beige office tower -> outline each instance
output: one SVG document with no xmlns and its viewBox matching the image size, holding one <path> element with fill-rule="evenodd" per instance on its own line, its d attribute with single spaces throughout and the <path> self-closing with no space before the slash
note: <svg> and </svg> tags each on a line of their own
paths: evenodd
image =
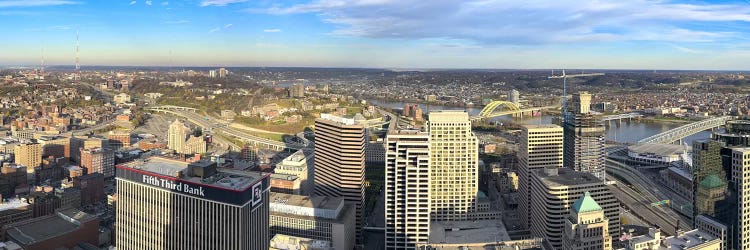
<svg viewBox="0 0 750 250">
<path fill-rule="evenodd" d="M 737 239 L 734 239 L 736 243 L 735 249 L 750 249 L 750 197 L 750 171 L 750 148 L 736 148 L 732 150 L 732 165 L 733 177 L 737 187 L 738 199 L 737 206 L 738 212 L 737 210 L 738 225 L 736 235 Z"/>
<path fill-rule="evenodd" d="M 529 229 L 530 212 L 530 171 L 535 169 L 548 168 L 558 168 L 563 166 L 563 128 L 557 125 L 548 124 L 544 125 L 524 125 L 522 128 L 518 157 L 519 157 L 519 191 L 520 199 L 518 209 L 520 213 L 520 219 L 522 227 Z"/>
<path fill-rule="evenodd" d="M 608 231 L 608 220 L 605 216 L 602 208 L 591 196 L 589 192 L 587 192 L 574 203 L 569 217 L 565 222 L 565 232 L 563 236 L 563 250 L 582 250 L 593 249 L 612 250 L 612 239 Z"/>
<path fill-rule="evenodd" d="M 364 180 L 365 158 L 364 149 L 366 141 L 364 125 L 355 123 L 354 119 L 344 118 L 328 114 L 321 114 L 321 118 L 315 119 L 314 178 L 314 195 L 334 197 L 343 197 L 348 204 L 355 207 L 357 224 L 356 229 L 358 242 L 361 242 L 361 230 L 363 219 L 362 205 L 364 201 Z"/>
<path fill-rule="evenodd" d="M 178 153 L 182 153 L 187 136 L 189 133 L 189 128 L 184 125 L 183 123 L 176 119 L 169 127 L 168 132 L 168 140 L 167 145 L 168 149 L 174 150 Z"/>
<path fill-rule="evenodd" d="M 572 110 L 568 112 L 571 112 L 577 114 L 586 114 L 590 112 L 590 106 L 592 98 L 591 94 L 585 91 L 580 91 L 582 92 L 575 93 L 573 94 L 572 99 L 571 106 Z"/>
<path fill-rule="evenodd" d="M 608 220 L 608 237 L 618 237 L 620 230 L 620 203 L 612 194 L 606 184 L 590 173 L 581 172 L 566 168 L 554 167 L 550 168 L 531 170 L 531 204 L 530 230 L 532 237 L 540 237 L 545 239 L 549 249 L 561 249 L 563 245 L 564 223 L 570 212 L 571 208 L 575 208 L 575 202 L 588 192 L 602 209 L 605 216 Z"/>
<path fill-rule="evenodd" d="M 27 173 L 34 173 L 36 167 L 40 167 L 42 162 L 42 145 L 37 143 L 28 143 L 14 146 L 14 159 L 16 164 L 22 165 L 27 167 Z"/>
<path fill-rule="evenodd" d="M 431 184 L 431 218 L 438 221 L 469 220 L 469 214 L 476 211 L 476 202 L 478 191 L 478 140 L 471 130 L 471 123 L 467 112 L 461 111 L 431 111 L 428 117 L 428 126 L 430 138 L 431 167 L 430 172 Z"/>
<path fill-rule="evenodd" d="M 414 130 L 390 131 L 386 137 L 385 178 L 385 227 L 386 249 L 417 249 L 417 244 L 428 244 L 430 221 L 430 137 L 428 133 L 421 132 Z"/>
</svg>

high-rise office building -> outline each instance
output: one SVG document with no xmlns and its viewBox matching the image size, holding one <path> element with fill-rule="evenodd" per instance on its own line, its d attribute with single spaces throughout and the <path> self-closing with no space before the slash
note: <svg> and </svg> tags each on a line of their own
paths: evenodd
<svg viewBox="0 0 750 250">
<path fill-rule="evenodd" d="M 620 230 L 620 203 L 610 191 L 606 184 L 590 173 L 576 171 L 568 168 L 551 167 L 551 168 L 531 170 L 531 205 L 530 229 L 532 236 L 545 238 L 551 249 L 561 249 L 563 245 L 564 223 L 575 203 L 579 199 L 587 192 L 603 210 L 604 215 L 608 220 L 608 237 L 618 237 Z"/>
<path fill-rule="evenodd" d="M 428 243 L 430 231 L 430 145 L 430 137 L 428 133 L 421 132 L 414 130 L 389 131 L 386 138 L 385 183 L 385 227 L 386 249 L 416 249 L 418 244 L 424 244 Z"/>
<path fill-rule="evenodd" d="M 114 164 L 114 154 L 112 150 L 107 148 L 93 148 L 91 149 L 80 149 L 81 159 L 80 163 L 81 167 L 86 168 L 88 174 L 100 173 L 106 178 L 113 177 L 115 173 Z"/>
<path fill-rule="evenodd" d="M 29 143 L 25 144 L 19 144 L 14 147 L 14 155 L 15 163 L 20 165 L 27 166 L 27 173 L 34 173 L 36 167 L 40 167 L 42 162 L 42 151 L 43 153 L 42 145 L 38 143 Z"/>
<path fill-rule="evenodd" d="M 591 249 L 612 250 L 612 239 L 608 231 L 608 220 L 605 216 L 602 208 L 591 196 L 589 192 L 585 192 L 583 196 L 576 201 L 573 205 L 569 216 L 565 222 L 565 231 L 563 235 L 563 250 L 584 250 Z"/>
<path fill-rule="evenodd" d="M 731 168 L 731 149 L 723 147 L 723 142 L 716 140 L 698 140 L 693 143 L 693 163 L 691 171 L 693 178 L 693 219 L 694 227 L 705 231 L 722 240 L 722 249 L 734 249 L 737 238 L 736 229 L 738 221 L 738 197 L 732 176 L 733 172 Z"/>
<path fill-rule="evenodd" d="M 735 249 L 750 249 L 750 197 L 750 171 L 750 148 L 736 148 L 732 150 L 732 163 L 733 177 L 736 187 L 738 196 L 737 208 L 736 206 L 738 222 L 735 234 Z"/>
<path fill-rule="evenodd" d="M 168 136 L 167 145 L 168 149 L 172 149 L 179 153 L 182 152 L 186 138 L 190 131 L 188 127 L 178 120 L 176 120 L 169 126 L 167 138 Z"/>
<path fill-rule="evenodd" d="M 594 174 L 600 180 L 604 181 L 606 176 L 605 169 L 605 141 L 604 139 L 606 131 L 605 126 L 599 118 L 590 113 L 590 103 L 593 96 L 587 92 L 574 93 L 570 106 L 571 110 L 565 115 L 564 128 L 564 165 L 569 168 Z"/>
<path fill-rule="evenodd" d="M 514 89 L 508 92 L 508 98 L 507 98 L 509 102 L 513 103 L 518 106 L 520 105 L 520 93 L 518 90 Z"/>
<path fill-rule="evenodd" d="M 148 159 L 117 166 L 116 239 L 115 246 L 119 249 L 238 249 L 261 250 L 269 249 L 269 174 L 224 169 L 218 170 L 215 162 L 203 161 L 189 163 L 168 159 L 153 157 Z"/>
<path fill-rule="evenodd" d="M 428 116 L 428 129 L 430 137 L 430 150 L 431 166 L 430 170 L 431 180 L 430 186 L 431 214 L 431 219 L 440 221 L 453 220 L 468 220 L 470 213 L 475 212 L 478 192 L 478 140 L 471 130 L 471 122 L 467 113 L 463 111 L 431 111 Z"/>
<path fill-rule="evenodd" d="M 321 118 L 315 119 L 314 178 L 314 195 L 334 197 L 343 197 L 348 204 L 355 208 L 357 221 L 356 234 L 360 240 L 363 218 L 362 205 L 365 199 L 364 186 L 365 154 L 364 149 L 366 141 L 365 130 L 363 124 L 358 124 L 352 119 L 340 117 L 328 114 L 321 114 Z"/>
<path fill-rule="evenodd" d="M 530 184 L 531 170 L 545 168 L 558 168 L 563 166 L 563 128 L 557 125 L 546 124 L 548 125 L 524 125 L 520 134 L 519 159 L 519 176 L 518 183 L 520 197 L 518 210 L 521 214 L 520 217 L 522 227 L 529 228 L 530 206 Z"/>
</svg>

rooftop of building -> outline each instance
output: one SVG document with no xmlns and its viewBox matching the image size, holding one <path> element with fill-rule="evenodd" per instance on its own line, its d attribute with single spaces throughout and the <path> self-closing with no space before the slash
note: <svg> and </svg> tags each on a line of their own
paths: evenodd
<svg viewBox="0 0 750 250">
<path fill-rule="evenodd" d="M 281 204 L 301 207 L 321 209 L 328 209 L 332 210 L 337 209 L 344 200 L 340 197 L 311 196 L 296 195 L 290 194 L 270 192 L 270 204 Z"/>
<path fill-rule="evenodd" d="M 345 125 L 349 126 L 352 125 L 356 125 L 358 124 L 356 120 L 352 118 L 344 117 L 326 113 L 322 113 L 319 119 L 315 121 L 320 121 L 336 123 L 340 125 Z"/>
<path fill-rule="evenodd" d="M 463 110 L 431 110 L 428 115 L 428 120 L 431 122 L 465 122 L 469 121 L 469 116 L 467 112 Z"/>
<path fill-rule="evenodd" d="M 430 231 L 429 242 L 435 244 L 445 243 L 449 244 L 460 243 L 493 243 L 501 241 L 509 241 L 510 239 L 504 224 L 501 220 L 476 220 L 474 221 L 433 221 L 430 225 Z"/>
<path fill-rule="evenodd" d="M 25 200 L 16 198 L 12 198 L 8 199 L 4 199 L 0 205 L 0 212 L 6 211 L 9 210 L 13 210 L 21 208 L 28 207 L 29 205 Z"/>
<path fill-rule="evenodd" d="M 558 125 L 554 124 L 525 124 L 521 127 L 528 129 L 562 129 L 562 127 Z"/>
<path fill-rule="evenodd" d="M 671 144 L 663 144 L 649 143 L 647 144 L 640 144 L 629 146 L 627 150 L 640 154 L 653 154 L 663 156 L 668 156 L 679 155 L 683 153 L 685 149 L 685 147 L 681 145 Z"/>
<path fill-rule="evenodd" d="M 299 150 L 294 153 L 283 159 L 281 163 L 279 164 L 287 164 L 302 163 L 306 162 L 307 159 L 313 155 L 311 154 L 305 154 L 304 150 Z"/>
<path fill-rule="evenodd" d="M 270 249 L 275 250 L 303 250 L 301 249 L 310 250 L 324 250 L 333 249 L 332 242 L 329 241 L 312 239 L 281 234 L 276 234 L 270 241 Z"/>
<path fill-rule="evenodd" d="M 584 213 L 588 212 L 601 211 L 602 209 L 599 205 L 591 196 L 589 192 L 585 192 L 583 196 L 581 197 L 573 204 L 572 209 L 577 213 Z"/>
<path fill-rule="evenodd" d="M 672 236 L 665 238 L 662 244 L 662 249 L 686 249 L 700 245 L 710 241 L 719 240 L 705 232 L 697 229 L 678 234 L 677 236 Z M 668 248 L 668 246 L 672 246 Z"/>
<path fill-rule="evenodd" d="M 531 170 L 532 175 L 538 176 L 545 185 L 549 187 L 556 187 L 567 186 L 582 185 L 594 183 L 602 183 L 600 179 L 596 178 L 593 174 L 585 172 L 581 172 L 566 168 L 556 168 L 552 169 L 539 169 Z"/>
<path fill-rule="evenodd" d="M 96 219 L 95 216 L 73 208 L 57 210 L 55 214 L 14 223 L 9 225 L 6 234 L 12 239 L 22 245 L 27 245 L 63 235 L 80 228 L 80 224 Z"/>
<path fill-rule="evenodd" d="M 258 180 L 264 177 L 267 173 L 242 171 L 222 168 L 217 170 L 216 174 L 202 178 L 198 176 L 194 176 L 189 173 L 189 165 L 203 168 L 215 163 L 204 160 L 190 163 L 177 160 L 158 157 L 148 157 L 150 158 L 141 159 L 125 164 L 117 166 L 132 169 L 139 171 L 143 171 L 164 176 L 168 176 L 172 178 L 176 178 L 190 182 L 208 186 L 239 191 L 243 191 L 249 189 Z"/>
<path fill-rule="evenodd" d="M 298 179 L 299 177 L 295 175 L 288 174 L 284 174 L 272 173 L 271 174 L 270 178 L 275 179 L 279 179 L 289 181 L 294 181 Z"/>
</svg>

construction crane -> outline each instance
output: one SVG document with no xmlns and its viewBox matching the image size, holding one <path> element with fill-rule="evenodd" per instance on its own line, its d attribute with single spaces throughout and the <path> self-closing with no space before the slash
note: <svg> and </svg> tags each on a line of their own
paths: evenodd
<svg viewBox="0 0 750 250">
<path fill-rule="evenodd" d="M 558 79 L 562 78 L 563 80 L 563 95 L 562 112 L 563 120 L 565 116 L 565 112 L 567 112 L 567 78 L 583 77 L 592 76 L 601 76 L 605 74 L 603 73 L 588 73 L 574 74 L 568 75 L 566 74 L 564 68 L 562 71 L 562 75 L 557 75 L 559 76 L 554 75 L 554 69 L 552 72 L 552 76 L 549 76 L 548 79 Z"/>
</svg>

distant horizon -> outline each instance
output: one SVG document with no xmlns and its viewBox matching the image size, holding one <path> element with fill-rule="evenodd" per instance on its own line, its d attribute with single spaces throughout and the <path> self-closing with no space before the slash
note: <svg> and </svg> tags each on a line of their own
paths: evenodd
<svg viewBox="0 0 750 250">
<path fill-rule="evenodd" d="M 556 75 L 561 73 L 562 70 L 571 71 L 570 74 L 575 73 L 580 70 L 589 71 L 659 71 L 668 72 L 672 71 L 677 72 L 727 72 L 750 73 L 750 69 L 655 69 L 621 68 L 567 68 L 563 69 L 557 68 L 409 68 L 387 67 L 337 67 L 333 66 L 329 67 L 323 66 L 213 66 L 172 66 L 150 65 L 80 65 L 81 71 L 93 70 L 97 69 L 86 69 L 86 67 L 101 68 L 169 68 L 173 70 L 184 69 L 212 69 L 225 68 L 229 69 L 234 68 L 272 68 L 279 69 L 288 68 L 292 69 L 296 68 L 305 69 L 353 69 L 372 70 L 401 71 L 450 71 L 454 70 L 461 71 L 550 71 L 554 70 Z M 53 71 L 66 71 L 75 69 L 75 64 L 62 64 L 58 65 L 44 65 L 45 69 L 49 69 Z M 31 69 L 40 68 L 41 65 L 0 65 L 0 69 Z"/>
</svg>

